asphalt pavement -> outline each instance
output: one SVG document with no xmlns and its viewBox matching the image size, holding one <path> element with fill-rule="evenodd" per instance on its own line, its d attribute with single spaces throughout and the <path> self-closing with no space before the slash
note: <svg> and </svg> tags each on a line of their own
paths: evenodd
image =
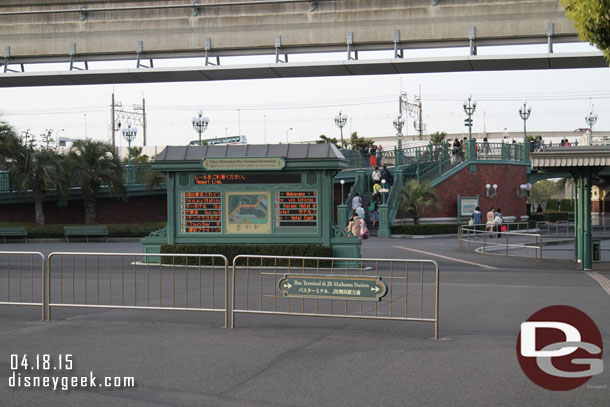
<svg viewBox="0 0 610 407">
<path fill-rule="evenodd" d="M 558 304 L 574 306 L 588 314 L 599 327 L 605 348 L 610 345 L 610 296 L 599 282 L 568 259 L 551 259 L 539 262 L 532 259 L 460 252 L 455 238 L 429 239 L 369 239 L 363 243 L 362 256 L 386 259 L 432 259 L 440 265 L 440 338 L 435 341 L 431 323 L 262 315 L 239 315 L 235 329 L 225 329 L 222 313 L 82 308 L 58 308 L 50 321 L 40 321 L 40 308 L 0 305 L 0 404 L 8 406 L 319 406 L 575 406 L 610 406 L 610 359 L 604 355 L 605 370 L 574 391 L 554 392 L 540 388 L 524 375 L 517 360 L 516 342 L 521 323 L 541 308 Z M 66 391 L 43 388 L 11 387 L 10 378 L 19 374 L 68 381 L 75 377 L 134 377 L 135 386 L 103 388 L 89 386 Z M 79 252 L 142 252 L 139 242 L 0 244 L 0 251 Z M 595 274 L 610 280 L 610 263 L 595 263 Z M 55 369 L 31 368 L 38 355 L 41 362 L 48 354 Z M 73 369 L 58 366 L 59 356 L 72 355 Z M 14 358 L 22 361 L 24 354 L 30 363 L 28 370 L 16 370 Z"/>
</svg>

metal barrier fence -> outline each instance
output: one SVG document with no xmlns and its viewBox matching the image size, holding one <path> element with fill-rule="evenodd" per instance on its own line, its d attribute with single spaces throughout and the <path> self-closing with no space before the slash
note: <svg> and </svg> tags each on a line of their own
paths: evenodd
<svg viewBox="0 0 610 407">
<path fill-rule="evenodd" d="M 48 289 L 47 319 L 51 319 L 51 310 L 55 307 L 110 308 L 191 311 L 225 312 L 225 327 L 227 327 L 228 283 L 228 259 L 221 255 L 173 254 L 154 255 L 142 253 L 103 253 L 55 252 L 48 255 L 47 291 Z"/>
<path fill-rule="evenodd" d="M 268 314 L 297 316 L 414 321 L 434 323 L 436 340 L 438 338 L 439 320 L 439 268 L 436 262 L 429 260 L 412 260 L 396 259 L 301 257 L 241 255 L 234 258 L 232 272 L 232 296 L 231 327 L 235 327 L 235 314 Z M 382 298 L 362 298 L 383 286 L 387 288 Z"/>
<path fill-rule="evenodd" d="M 501 232 L 496 225 L 493 231 L 489 231 L 485 225 L 473 226 L 460 226 L 458 230 L 458 249 L 462 251 L 474 251 L 485 254 L 498 254 L 528 257 L 533 257 L 538 260 L 542 261 L 542 236 L 537 233 L 530 233 L 513 230 L 508 229 L 509 224 L 505 224 L 507 230 Z"/>
<path fill-rule="evenodd" d="M 39 252 L 14 252 L 2 251 L 0 254 L 0 305 L 37 306 L 41 306 L 41 319 L 45 320 L 45 311 L 44 306 L 46 299 L 43 281 L 45 276 L 45 258 L 43 254 Z"/>
</svg>

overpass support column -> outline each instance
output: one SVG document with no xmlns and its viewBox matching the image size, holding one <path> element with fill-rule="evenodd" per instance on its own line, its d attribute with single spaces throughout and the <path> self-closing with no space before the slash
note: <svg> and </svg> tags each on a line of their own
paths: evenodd
<svg viewBox="0 0 610 407">
<path fill-rule="evenodd" d="M 576 202 L 575 219 L 575 262 L 582 263 L 582 236 L 583 214 L 582 212 L 583 208 L 582 202 L 583 202 L 582 178 L 581 178 L 580 174 L 575 174 L 574 178 L 576 194 L 575 204 Z"/>
<path fill-rule="evenodd" d="M 575 179 L 577 194 L 576 199 L 575 240 L 575 255 L 576 261 L 580 263 L 582 270 L 592 270 L 592 239 L 591 216 L 591 189 L 593 181 L 593 173 L 591 168 L 584 168 L 575 174 Z"/>
<path fill-rule="evenodd" d="M 593 180 L 591 168 L 586 168 L 582 177 L 583 189 L 583 197 L 582 206 L 584 207 L 583 212 L 583 237 L 582 268 L 584 270 L 592 270 L 592 240 L 591 217 L 591 211 L 592 207 L 591 202 L 591 189 Z"/>
</svg>

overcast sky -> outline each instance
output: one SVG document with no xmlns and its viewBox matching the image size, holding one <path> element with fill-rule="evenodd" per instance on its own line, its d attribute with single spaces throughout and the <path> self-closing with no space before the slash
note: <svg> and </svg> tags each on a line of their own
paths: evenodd
<svg viewBox="0 0 610 407">
<path fill-rule="evenodd" d="M 346 136 L 353 131 L 364 137 L 388 136 L 396 134 L 391 121 L 398 113 L 398 98 L 401 90 L 408 93 L 410 101 L 421 90 L 427 132 L 444 131 L 451 133 L 465 132 L 462 102 L 470 94 L 479 103 L 474 117 L 473 132 L 501 132 L 505 127 L 510 131 L 522 131 L 523 123 L 517 112 L 525 99 L 532 108 L 527 132 L 558 130 L 569 131 L 587 126 L 584 119 L 592 103 L 599 118 L 594 130 L 610 130 L 610 69 L 597 69 L 452 73 L 287 79 L 247 80 L 238 81 L 57 87 L 1 88 L 0 116 L 21 131 L 28 129 L 37 135 L 49 128 L 60 132 L 60 136 L 110 140 L 111 94 L 127 108 L 146 99 L 149 145 L 179 145 L 198 138 L 191 125 L 191 118 L 200 109 L 211 119 L 204 138 L 244 134 L 250 143 L 314 140 L 321 134 L 339 138 L 339 130 L 332 119 L 341 110 L 350 118 L 343 132 Z M 525 47 L 479 48 L 479 54 L 546 52 L 546 45 Z M 467 55 L 467 49 L 411 51 L 408 57 L 448 55 Z M 291 61 L 345 59 L 345 54 L 326 54 L 313 56 L 291 56 Z M 235 60 L 223 59 L 222 64 L 271 62 L 274 56 Z M 554 46 L 556 52 L 592 50 L 585 44 L 558 45 Z M 133 67 L 133 62 L 91 65 L 95 68 Z M 388 53 L 360 53 L 361 58 L 388 58 Z M 155 61 L 155 66 L 175 66 L 177 61 Z M 179 61 L 181 66 L 202 64 L 201 60 Z M 52 70 L 47 66 L 33 66 L 26 70 Z M 142 144 L 141 131 L 134 144 Z M 411 122 L 407 134 L 415 134 Z M 67 68 L 54 66 L 53 70 Z"/>
</svg>

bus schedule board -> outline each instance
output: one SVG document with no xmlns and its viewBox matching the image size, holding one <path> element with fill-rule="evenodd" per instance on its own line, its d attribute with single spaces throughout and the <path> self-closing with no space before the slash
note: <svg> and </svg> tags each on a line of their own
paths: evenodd
<svg viewBox="0 0 610 407">
<path fill-rule="evenodd" d="M 183 192 L 181 195 L 181 233 L 222 233 L 222 201 L 221 192 Z"/>
<path fill-rule="evenodd" d="M 316 227 L 318 218 L 318 200 L 317 191 L 279 191 L 275 193 L 275 227 Z"/>
</svg>

